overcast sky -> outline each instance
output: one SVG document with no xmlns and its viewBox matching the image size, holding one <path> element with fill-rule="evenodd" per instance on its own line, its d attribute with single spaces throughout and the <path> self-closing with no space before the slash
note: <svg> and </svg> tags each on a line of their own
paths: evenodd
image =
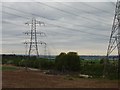
<svg viewBox="0 0 120 90">
<path fill-rule="evenodd" d="M 22 43 L 26 40 L 29 41 L 30 36 L 23 33 L 24 32 L 30 31 L 30 26 L 25 25 L 26 22 L 31 21 L 33 17 L 37 19 L 37 20 L 45 23 L 45 26 L 37 26 L 37 31 L 40 32 L 40 31 L 46 33 L 47 37 L 42 37 L 39 35 L 37 36 L 38 40 L 39 41 L 43 41 L 47 43 L 47 53 L 54 54 L 58 54 L 61 52 L 66 52 L 73 51 L 78 52 L 79 55 L 106 55 L 107 48 L 113 20 L 115 9 L 115 3 L 113 2 L 6 2 L 2 3 L 2 13 L 0 11 L 0 14 L 2 14 L 2 46 L 3 45 L 2 49 L 2 53 L 10 53 L 21 54 L 25 54 L 25 45 Z M 39 45 L 39 52 L 40 54 L 44 54 L 44 47 L 43 45 Z"/>
</svg>

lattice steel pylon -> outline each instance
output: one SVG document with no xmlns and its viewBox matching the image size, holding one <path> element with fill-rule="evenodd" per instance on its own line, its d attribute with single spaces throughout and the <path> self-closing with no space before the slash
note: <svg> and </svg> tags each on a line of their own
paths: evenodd
<svg viewBox="0 0 120 90">
<path fill-rule="evenodd" d="M 120 0 L 117 0 L 115 11 L 115 14 L 113 22 L 112 29 L 109 42 L 107 53 L 107 58 L 108 60 L 110 55 L 117 47 L 118 53 L 118 72 L 120 72 L 120 68 L 119 70 L 120 66 Z M 104 73 L 104 75 L 107 67 L 107 60 L 105 62 Z"/>
<path fill-rule="evenodd" d="M 29 48 L 28 55 L 31 56 L 33 54 L 35 54 L 38 58 L 39 56 L 38 44 L 42 44 L 42 41 L 39 42 L 37 39 L 37 34 L 41 34 L 40 35 L 45 33 L 41 32 L 37 32 L 36 26 L 39 25 L 43 25 L 41 24 L 45 25 L 44 22 L 43 22 L 38 21 L 34 18 L 33 17 L 31 22 L 24 23 L 31 26 L 31 31 L 29 32 L 25 32 L 25 34 L 30 35 L 30 41 L 25 43 L 30 45 Z"/>
</svg>

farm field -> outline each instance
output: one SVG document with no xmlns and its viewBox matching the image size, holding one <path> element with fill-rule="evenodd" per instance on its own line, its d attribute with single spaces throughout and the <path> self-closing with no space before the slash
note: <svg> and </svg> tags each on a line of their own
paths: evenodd
<svg viewBox="0 0 120 90">
<path fill-rule="evenodd" d="M 0 66 L 0 70 L 5 71 L 11 71 L 19 69 L 18 68 L 14 66 L 10 65 L 2 65 L 4 66 Z"/>
<path fill-rule="evenodd" d="M 2 73 L 2 84 L 3 88 L 118 88 L 118 81 L 116 80 L 99 79 L 79 78 L 68 79 L 65 75 L 49 75 L 39 71 L 30 70 L 28 71 L 24 71 L 26 70 L 22 68 L 20 69 L 16 67 L 16 70 L 14 66 L 14 69 L 8 70 L 11 68 L 13 68 L 13 66 L 9 66 L 9 69 L 7 70 L 3 70 Z M 6 67 L 7 69 L 7 66 L 4 66 L 4 68 Z"/>
</svg>

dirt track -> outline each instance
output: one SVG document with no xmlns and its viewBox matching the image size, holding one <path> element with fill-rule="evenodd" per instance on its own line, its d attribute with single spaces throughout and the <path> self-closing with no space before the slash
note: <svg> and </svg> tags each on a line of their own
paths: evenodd
<svg viewBox="0 0 120 90">
<path fill-rule="evenodd" d="M 3 88 L 52 88 L 56 87 L 61 88 L 65 87 L 65 88 L 69 87 L 70 88 L 117 88 L 118 86 L 117 79 L 116 81 L 110 80 L 103 80 L 87 79 L 83 79 L 83 78 L 71 80 L 65 79 L 65 76 L 55 75 L 47 75 L 39 71 L 29 71 L 27 72 L 23 70 L 18 70 L 14 71 L 3 71 L 3 78 L 2 76 L 3 81 L 2 82 Z"/>
</svg>

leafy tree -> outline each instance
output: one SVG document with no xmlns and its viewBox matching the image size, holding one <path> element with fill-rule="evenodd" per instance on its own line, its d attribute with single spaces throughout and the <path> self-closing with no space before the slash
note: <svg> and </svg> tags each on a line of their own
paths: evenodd
<svg viewBox="0 0 120 90">
<path fill-rule="evenodd" d="M 65 71 L 79 71 L 80 69 L 80 62 L 79 57 L 76 52 L 68 52 L 70 53 L 65 54 L 67 53 L 62 53 L 56 57 L 55 61 L 56 69 L 64 72 Z"/>
<path fill-rule="evenodd" d="M 56 69 L 62 71 L 65 69 L 65 64 L 66 66 L 65 62 L 66 58 L 66 53 L 62 53 L 64 52 L 60 53 L 61 54 L 57 56 L 55 60 Z"/>
</svg>

